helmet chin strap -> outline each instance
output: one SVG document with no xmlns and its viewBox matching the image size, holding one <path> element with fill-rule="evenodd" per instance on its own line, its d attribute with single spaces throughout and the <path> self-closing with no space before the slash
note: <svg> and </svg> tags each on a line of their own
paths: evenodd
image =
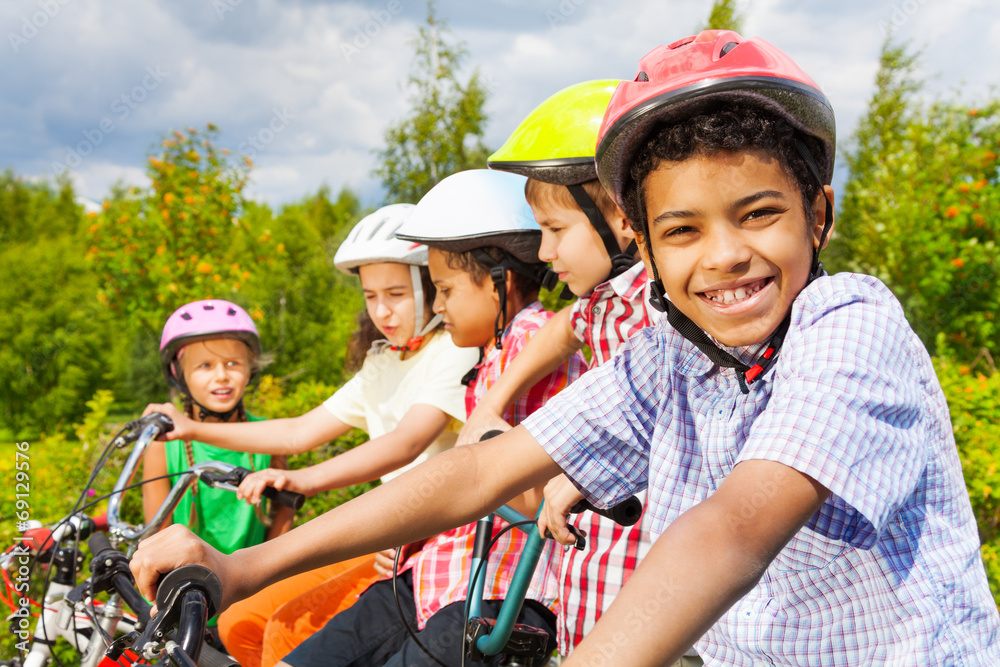
<svg viewBox="0 0 1000 667">
<path fill-rule="evenodd" d="M 490 270 L 490 277 L 498 293 L 500 309 L 495 320 L 494 331 L 494 342 L 496 349 L 501 350 L 503 333 L 507 323 L 508 303 L 508 296 L 506 286 L 506 274 L 508 270 L 516 272 L 538 282 L 546 289 L 552 289 L 557 281 L 557 276 L 544 264 L 529 264 L 524 262 L 504 251 L 502 260 L 496 260 L 481 248 L 475 248 L 470 251 L 474 258 Z"/>
<path fill-rule="evenodd" d="M 387 340 L 378 340 L 373 343 L 368 353 L 377 353 L 387 348 L 393 351 L 405 352 L 418 350 L 423 343 L 424 336 L 440 324 L 443 318 L 440 314 L 434 315 L 425 326 L 423 324 L 425 301 L 420 272 L 418 266 L 410 264 L 410 273 L 415 305 L 414 328 L 415 335 L 404 344 L 399 346 L 390 344 Z"/>
<path fill-rule="evenodd" d="M 235 406 L 229 410 L 224 412 L 218 412 L 210 409 L 204 406 L 194 399 L 190 394 L 186 394 L 187 398 L 195 405 L 199 408 L 198 413 L 199 420 L 203 421 L 208 417 L 212 417 L 217 419 L 222 422 L 228 422 L 243 406 L 241 398 Z"/>
<path fill-rule="evenodd" d="M 791 310 L 787 313 L 766 344 L 764 351 L 753 366 L 748 366 L 715 344 L 707 334 L 668 300 L 653 257 L 653 253 L 649 251 L 649 260 L 652 276 L 650 303 L 654 308 L 667 314 L 668 323 L 684 337 L 692 343 L 718 366 L 735 369 L 742 393 L 748 394 L 750 385 L 774 364 L 790 324 Z M 803 141 L 796 138 L 796 148 L 808 166 L 815 180 L 820 186 L 826 203 L 824 227 L 818 246 L 813 248 L 811 267 L 807 285 L 823 273 L 822 263 L 819 259 L 819 252 L 833 223 L 833 208 L 825 193 L 816 162 Z M 644 239 L 650 239 L 648 221 L 643 211 L 641 224 Z M 641 183 L 636 183 L 637 202 L 643 202 Z"/>
<path fill-rule="evenodd" d="M 178 375 L 176 369 L 172 368 L 173 378 L 173 385 L 183 394 L 185 399 L 198 406 L 198 419 L 204 421 L 206 417 L 213 417 L 222 422 L 228 422 L 238 412 L 243 408 L 243 397 L 241 396 L 234 406 L 224 412 L 218 412 L 204 406 L 195 399 L 182 376 Z M 171 364 L 171 366 L 177 363 L 175 359 Z"/>
<path fill-rule="evenodd" d="M 638 248 L 637 244 L 634 240 L 623 250 L 619 247 L 619 243 L 610 225 L 593 200 L 580 184 L 566 186 L 576 202 L 600 237 L 606 252 L 611 261 L 611 270 L 606 280 L 610 279 L 622 274 L 635 264 L 635 254 Z"/>
</svg>

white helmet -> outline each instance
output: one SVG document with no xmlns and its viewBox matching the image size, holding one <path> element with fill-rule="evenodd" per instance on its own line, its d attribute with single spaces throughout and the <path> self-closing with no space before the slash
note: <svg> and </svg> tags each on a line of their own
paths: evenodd
<svg viewBox="0 0 1000 667">
<path fill-rule="evenodd" d="M 396 238 L 395 233 L 416 208 L 413 204 L 402 203 L 384 206 L 358 222 L 339 247 L 334 258 L 334 266 L 345 274 L 357 275 L 359 266 L 378 263 L 399 263 L 409 265 L 415 304 L 415 319 L 414 336 L 406 345 L 399 347 L 389 346 L 387 341 L 376 341 L 371 350 L 377 352 L 388 347 L 395 350 L 415 350 L 421 345 L 423 337 L 441 322 L 441 316 L 435 316 L 424 326 L 424 309 L 425 301 L 421 276 L 418 267 L 427 265 L 427 247 L 421 244 Z"/>
<path fill-rule="evenodd" d="M 397 232 L 397 238 L 426 244 L 434 248 L 454 253 L 471 252 L 474 258 L 488 269 L 500 298 L 500 308 L 495 325 L 495 340 L 498 349 L 502 344 L 502 334 L 507 318 L 506 270 L 510 270 L 521 274 L 551 289 L 557 278 L 537 256 L 541 241 L 541 230 L 524 195 L 526 177 L 512 173 L 480 169 L 459 172 L 445 178 L 424 195 L 413 212 Z M 484 251 L 488 246 L 503 250 L 503 258 L 498 261 Z"/>
<path fill-rule="evenodd" d="M 342 273 L 357 275 L 359 266 L 375 263 L 391 262 L 422 266 L 427 265 L 427 250 L 426 246 L 397 239 L 395 233 L 415 209 L 413 204 L 402 203 L 385 206 L 360 220 L 339 247 L 334 258 L 334 264 Z"/>
<path fill-rule="evenodd" d="M 480 169 L 459 172 L 445 178 L 424 195 L 413 212 L 396 233 L 399 238 L 422 243 L 451 252 L 459 253 L 482 247 L 499 247 L 522 262 L 533 264 L 539 263 L 538 252 L 541 241 L 541 231 L 525 198 L 524 192 L 526 177 L 511 173 Z"/>
</svg>

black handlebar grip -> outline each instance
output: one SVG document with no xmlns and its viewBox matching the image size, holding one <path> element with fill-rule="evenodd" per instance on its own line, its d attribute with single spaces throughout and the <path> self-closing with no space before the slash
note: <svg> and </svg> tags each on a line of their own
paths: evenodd
<svg viewBox="0 0 1000 667">
<path fill-rule="evenodd" d="M 125 442 L 132 442 L 136 441 L 143 430 L 151 424 L 157 425 L 158 430 L 157 437 L 170 432 L 174 429 L 174 425 L 171 419 L 164 414 L 155 412 L 138 419 L 127 423 L 124 429 L 127 433 L 122 437 Z"/>
<path fill-rule="evenodd" d="M 271 486 L 267 486 L 262 493 L 264 497 L 268 498 L 277 503 L 295 510 L 299 510 L 302 506 L 305 500 L 304 494 L 283 490 L 279 490 Z"/>
<path fill-rule="evenodd" d="M 571 513 L 578 513 L 589 510 L 610 519 L 623 526 L 631 526 L 638 522 L 642 514 L 642 504 L 635 496 L 631 496 L 624 501 L 607 509 L 600 509 L 595 507 L 586 500 L 582 500 L 571 508 Z"/>
<path fill-rule="evenodd" d="M 208 617 L 213 616 L 220 605 L 222 600 L 222 586 L 217 576 L 209 568 L 199 565 L 186 565 L 174 570 L 162 577 L 159 583 L 156 596 L 156 606 L 162 611 L 175 602 L 174 598 L 178 590 L 189 585 L 197 588 L 203 591 L 207 599 Z"/>
<path fill-rule="evenodd" d="M 106 552 L 111 551 L 117 554 L 119 552 L 113 548 L 106 533 L 99 532 L 92 535 L 88 540 L 88 546 L 93 557 L 95 558 L 101 556 Z"/>
<path fill-rule="evenodd" d="M 202 650 L 197 662 L 198 667 L 241 667 L 233 658 L 222 652 L 215 649 L 207 643 L 202 646 Z"/>
</svg>

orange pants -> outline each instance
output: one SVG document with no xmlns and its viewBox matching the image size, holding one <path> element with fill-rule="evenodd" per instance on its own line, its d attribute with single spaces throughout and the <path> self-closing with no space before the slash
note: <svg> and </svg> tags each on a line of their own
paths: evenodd
<svg viewBox="0 0 1000 667">
<path fill-rule="evenodd" d="M 337 613 L 351 606 L 362 592 L 379 579 L 374 569 L 374 555 L 368 555 L 310 571 L 273 584 L 255 595 L 233 605 L 219 617 L 218 628 L 225 647 L 243 667 L 272 667 L 302 642 L 324 626 Z"/>
</svg>

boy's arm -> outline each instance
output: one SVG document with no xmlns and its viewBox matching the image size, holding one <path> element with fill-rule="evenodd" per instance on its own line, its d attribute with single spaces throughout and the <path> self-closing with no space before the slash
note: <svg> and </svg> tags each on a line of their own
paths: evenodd
<svg viewBox="0 0 1000 667">
<path fill-rule="evenodd" d="M 738 464 L 713 495 L 677 518 L 657 540 L 604 616 L 563 665 L 570 666 L 608 663 L 639 666 L 673 664 L 731 606 L 754 587 L 774 557 L 826 500 L 831 492 L 811 478 L 782 464 L 764 460 L 751 460 Z"/>
<path fill-rule="evenodd" d="M 503 371 L 500 377 L 478 403 L 467 419 L 458 439 L 460 445 L 479 441 L 483 434 L 492 429 L 507 430 L 510 426 L 503 421 L 502 416 L 517 398 L 572 357 L 584 345 L 573 332 L 570 322 L 572 308 L 567 307 L 557 313 L 545 323 Z"/>
<path fill-rule="evenodd" d="M 294 471 L 275 469 L 262 470 L 246 478 L 240 486 L 239 496 L 253 503 L 259 502 L 261 493 L 267 486 L 297 492 L 309 496 L 325 491 L 371 481 L 411 463 L 438 437 L 452 419 L 450 415 L 431 405 L 418 404 L 411 407 L 392 431 L 318 464 Z"/>
<path fill-rule="evenodd" d="M 223 608 L 276 581 L 316 567 L 416 541 L 477 520 L 519 493 L 541 484 L 561 470 L 522 426 L 489 441 L 456 448 L 434 457 L 397 478 L 276 539 L 226 556 L 215 550 L 182 527 L 174 526 L 142 542 L 130 564 L 140 591 L 153 600 L 159 576 L 185 564 L 202 563 L 219 575 L 224 591 Z"/>
<path fill-rule="evenodd" d="M 155 412 L 163 413 L 174 422 L 174 430 L 164 435 L 164 439 L 196 440 L 226 449 L 245 452 L 278 455 L 286 455 L 303 453 L 349 432 L 353 427 L 339 420 L 322 405 L 299 417 L 252 422 L 230 423 L 199 422 L 186 417 L 172 404 L 148 404 L 142 416 Z"/>
</svg>

